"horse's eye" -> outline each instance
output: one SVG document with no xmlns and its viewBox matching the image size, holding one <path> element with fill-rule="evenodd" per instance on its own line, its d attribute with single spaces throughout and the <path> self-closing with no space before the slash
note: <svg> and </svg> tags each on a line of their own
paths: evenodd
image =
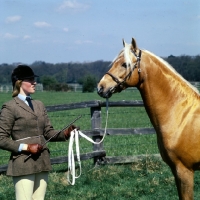
<svg viewBox="0 0 200 200">
<path fill-rule="evenodd" d="M 123 62 L 122 67 L 127 68 L 127 66 L 125 62 L 124 64 Z"/>
</svg>

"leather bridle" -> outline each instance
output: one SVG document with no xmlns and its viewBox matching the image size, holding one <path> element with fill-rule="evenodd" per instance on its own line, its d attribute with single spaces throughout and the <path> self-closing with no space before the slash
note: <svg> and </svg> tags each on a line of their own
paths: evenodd
<svg viewBox="0 0 200 200">
<path fill-rule="evenodd" d="M 142 72 L 141 71 L 140 67 L 140 63 L 142 51 L 140 50 L 139 49 L 139 54 L 137 55 L 134 51 L 130 51 L 136 56 L 137 60 L 130 72 L 126 75 L 124 79 L 120 82 L 118 78 L 109 72 L 105 73 L 111 76 L 113 80 L 117 83 L 117 85 L 111 88 L 110 87 L 110 92 L 113 93 L 117 90 L 120 91 L 122 91 L 124 87 L 124 85 L 127 79 L 130 78 L 131 75 L 134 70 L 134 69 L 138 67 L 138 73 Z"/>
</svg>

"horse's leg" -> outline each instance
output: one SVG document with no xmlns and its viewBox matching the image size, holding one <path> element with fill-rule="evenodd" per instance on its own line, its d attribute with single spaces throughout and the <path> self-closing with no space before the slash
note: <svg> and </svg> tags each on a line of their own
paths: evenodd
<svg viewBox="0 0 200 200">
<path fill-rule="evenodd" d="M 174 175 L 177 188 L 179 197 L 180 200 L 193 200 L 194 181 L 194 171 L 192 171 L 186 168 L 183 164 L 180 164 L 175 167 L 176 168 L 171 168 Z"/>
</svg>

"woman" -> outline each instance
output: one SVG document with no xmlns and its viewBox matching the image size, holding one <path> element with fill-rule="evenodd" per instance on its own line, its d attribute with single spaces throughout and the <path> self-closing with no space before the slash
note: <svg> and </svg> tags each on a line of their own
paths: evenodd
<svg viewBox="0 0 200 200">
<path fill-rule="evenodd" d="M 0 148 L 10 151 L 11 153 L 7 171 L 7 176 L 12 176 L 15 188 L 16 198 L 18 200 L 43 200 L 45 196 L 48 178 L 48 172 L 52 169 L 51 166 L 49 151 L 46 145 L 42 146 L 46 141 L 59 131 L 54 130 L 49 120 L 44 106 L 42 102 L 37 100 L 31 100 L 30 94 L 34 94 L 36 84 L 35 77 L 37 77 L 29 66 L 25 65 L 20 65 L 14 69 L 11 77 L 13 85 L 13 99 L 2 106 L 0 117 Z M 66 141 L 70 136 L 70 132 L 77 127 L 73 125 L 67 129 L 58 134 L 57 136 L 51 139 L 51 141 Z M 32 155 L 26 159 L 29 154 Z"/>
</svg>

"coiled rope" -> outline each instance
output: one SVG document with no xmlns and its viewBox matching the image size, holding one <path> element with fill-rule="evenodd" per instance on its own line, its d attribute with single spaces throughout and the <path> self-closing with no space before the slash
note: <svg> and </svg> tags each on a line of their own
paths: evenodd
<svg viewBox="0 0 200 200">
<path fill-rule="evenodd" d="M 75 129 L 71 132 L 70 139 L 69 138 L 68 156 L 68 166 L 67 181 L 72 185 L 76 184 L 75 183 L 75 179 L 79 178 L 81 175 L 82 170 L 81 167 L 80 155 L 79 140 L 79 135 L 84 138 L 90 142 L 94 144 L 98 144 L 102 143 L 106 135 L 107 124 L 108 118 L 108 99 L 106 99 L 106 121 L 105 128 L 102 140 L 98 142 L 93 141 L 90 137 L 87 136 L 79 130 Z M 74 143 L 75 143 L 76 150 L 77 160 L 79 167 L 79 175 L 76 176 L 75 169 L 75 163 L 73 147 Z"/>
</svg>

